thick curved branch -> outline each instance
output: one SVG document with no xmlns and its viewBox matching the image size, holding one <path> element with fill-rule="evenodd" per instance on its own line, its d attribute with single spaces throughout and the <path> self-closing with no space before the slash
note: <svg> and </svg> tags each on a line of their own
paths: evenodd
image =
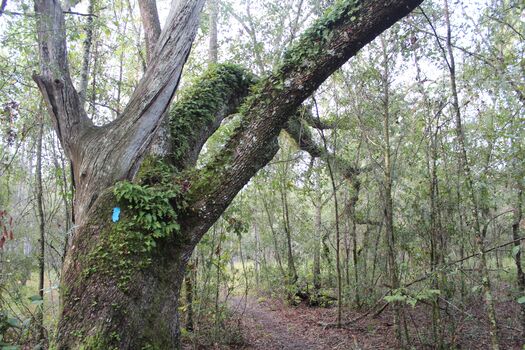
<svg viewBox="0 0 525 350">
<path fill-rule="evenodd" d="M 357 169 L 344 159 L 327 152 L 324 147 L 321 146 L 316 143 L 311 134 L 310 128 L 304 118 L 306 116 L 310 114 L 308 110 L 303 110 L 290 118 L 284 129 L 287 133 L 296 142 L 300 149 L 310 154 L 311 158 L 319 158 L 326 162 L 330 162 L 333 169 L 346 179 L 352 180 L 355 176 L 359 174 L 359 169 Z M 311 115 L 307 118 L 314 119 Z"/>
<path fill-rule="evenodd" d="M 173 153 L 169 155 L 170 161 L 176 168 L 180 170 L 194 166 L 204 144 L 220 125 L 223 119 L 236 112 L 248 93 L 250 88 L 255 82 L 255 76 L 241 67 L 229 64 L 213 65 L 186 91 L 182 91 L 181 96 L 172 106 L 169 113 L 170 118 L 171 146 Z"/>
<path fill-rule="evenodd" d="M 196 242 L 219 216 L 235 196 L 256 172 L 270 161 L 277 151 L 276 137 L 288 120 L 307 97 L 311 95 L 325 79 L 383 31 L 414 9 L 422 0 L 358 1 L 348 0 L 339 2 L 309 29 L 287 53 L 281 66 L 277 71 L 256 85 L 252 94 L 241 109 L 243 119 L 240 126 L 220 153 L 202 171 L 199 177 L 194 181 L 189 198 L 193 213 L 186 218 L 188 227 L 192 227 L 191 234 L 192 242 Z"/>
</svg>

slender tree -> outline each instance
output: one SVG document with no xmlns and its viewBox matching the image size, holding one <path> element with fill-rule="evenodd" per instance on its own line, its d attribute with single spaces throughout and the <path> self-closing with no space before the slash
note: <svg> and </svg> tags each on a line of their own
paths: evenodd
<svg viewBox="0 0 525 350">
<path fill-rule="evenodd" d="M 37 312 L 39 340 L 42 344 L 45 339 L 44 317 L 43 302 L 44 298 L 45 264 L 45 247 L 46 243 L 45 236 L 45 222 L 44 209 L 43 192 L 42 169 L 42 151 L 43 145 L 44 123 L 43 115 L 40 117 L 37 141 L 37 154 L 35 174 L 36 190 L 36 201 L 39 223 L 39 243 L 38 266 L 39 273 L 38 294 L 42 303 L 39 307 Z"/>
<path fill-rule="evenodd" d="M 485 253 L 485 248 L 486 230 L 483 229 L 481 224 L 480 211 L 478 200 L 474 186 L 474 181 L 467 154 L 465 136 L 459 100 L 457 84 L 455 59 L 452 44 L 452 30 L 450 22 L 450 14 L 448 0 L 444 0 L 444 12 L 447 31 L 446 40 L 446 48 L 448 55 L 448 61 L 446 54 L 443 52 L 449 72 L 453 111 L 455 119 L 456 126 L 455 130 L 459 153 L 459 166 L 462 173 L 465 177 L 467 191 L 471 204 L 475 236 L 475 241 L 480 258 L 480 268 L 485 301 L 487 309 L 487 315 L 490 326 L 490 333 L 492 344 L 492 349 L 496 350 L 499 349 L 499 342 L 496 315 L 491 287 L 491 283 Z"/>
</svg>

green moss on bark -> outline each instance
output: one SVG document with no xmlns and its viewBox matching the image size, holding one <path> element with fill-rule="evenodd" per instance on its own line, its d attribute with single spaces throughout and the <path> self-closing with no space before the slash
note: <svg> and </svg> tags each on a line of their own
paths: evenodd
<svg viewBox="0 0 525 350">
<path fill-rule="evenodd" d="M 101 332 L 92 336 L 88 336 L 83 339 L 82 343 L 83 344 L 79 346 L 79 350 L 118 350 L 118 345 L 120 341 L 120 335 L 116 332 L 111 332 L 110 334 L 106 334 Z"/>
<path fill-rule="evenodd" d="M 173 153 L 171 156 L 173 163 L 178 164 L 181 160 L 194 145 L 195 140 L 199 137 L 199 133 L 214 124 L 218 113 L 227 106 L 230 100 L 238 97 L 239 91 L 247 91 L 255 82 L 255 76 L 239 66 L 231 64 L 213 65 L 187 89 L 182 91 L 177 102 L 172 107 L 169 114 Z"/>
<path fill-rule="evenodd" d="M 180 188 L 174 180 L 173 168 L 156 159 L 152 158 L 146 160 L 139 173 L 138 179 L 140 183 L 125 181 L 117 183 L 113 189 L 113 206 L 104 206 L 107 210 L 102 215 L 109 217 L 113 208 L 119 207 L 120 215 L 117 221 L 105 226 L 100 233 L 98 244 L 94 247 L 88 255 L 88 267 L 84 272 L 86 276 L 94 274 L 105 274 L 115 279 L 119 287 L 125 291 L 136 272 L 150 266 L 158 243 L 172 239 L 178 232 L 180 227 L 177 221 L 178 214 L 176 209 L 182 209 L 184 202 L 181 196 Z"/>
<path fill-rule="evenodd" d="M 310 27 L 304 33 L 293 47 L 286 51 L 283 62 L 280 69 L 282 71 L 286 71 L 291 68 L 293 69 L 298 66 L 303 66 L 314 65 L 320 54 L 326 49 L 326 45 L 332 37 L 333 33 L 333 28 L 340 23 L 349 21 L 357 23 L 359 20 L 359 11 L 362 5 L 358 0 L 338 0 Z"/>
</svg>

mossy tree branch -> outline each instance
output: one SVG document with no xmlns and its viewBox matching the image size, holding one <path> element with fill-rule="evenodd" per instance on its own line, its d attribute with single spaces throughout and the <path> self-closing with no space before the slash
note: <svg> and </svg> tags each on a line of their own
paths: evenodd
<svg viewBox="0 0 525 350">
<path fill-rule="evenodd" d="M 223 119 L 237 112 L 239 107 L 249 93 L 249 89 L 256 81 L 255 76 L 246 70 L 238 66 L 230 64 L 222 64 L 211 66 L 191 87 L 181 93 L 179 100 L 172 106 L 169 113 L 171 138 L 172 143 L 171 147 L 173 151 L 168 157 L 169 162 L 175 165 L 176 169 L 181 170 L 193 167 L 206 140 L 217 130 Z"/>
<path fill-rule="evenodd" d="M 271 160 L 277 151 L 276 137 L 288 120 L 307 97 L 311 95 L 325 79 L 374 38 L 418 6 L 423 0 L 358 1 L 348 0 L 337 2 L 329 11 L 304 33 L 295 45 L 286 53 L 283 64 L 272 74 L 258 83 L 240 110 L 243 117 L 241 124 L 222 150 L 211 162 L 207 164 L 194 181 L 189 200 L 193 212 L 186 217 L 186 225 L 191 228 L 188 232 L 195 244 L 254 174 Z"/>
</svg>

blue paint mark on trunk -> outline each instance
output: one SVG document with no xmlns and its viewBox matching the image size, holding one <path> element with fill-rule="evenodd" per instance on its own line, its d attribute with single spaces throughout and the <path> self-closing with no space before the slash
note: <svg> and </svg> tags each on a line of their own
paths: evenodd
<svg viewBox="0 0 525 350">
<path fill-rule="evenodd" d="M 119 221 L 120 212 L 120 208 L 119 207 L 115 207 L 114 209 L 113 207 L 112 221 L 115 222 Z"/>
</svg>

